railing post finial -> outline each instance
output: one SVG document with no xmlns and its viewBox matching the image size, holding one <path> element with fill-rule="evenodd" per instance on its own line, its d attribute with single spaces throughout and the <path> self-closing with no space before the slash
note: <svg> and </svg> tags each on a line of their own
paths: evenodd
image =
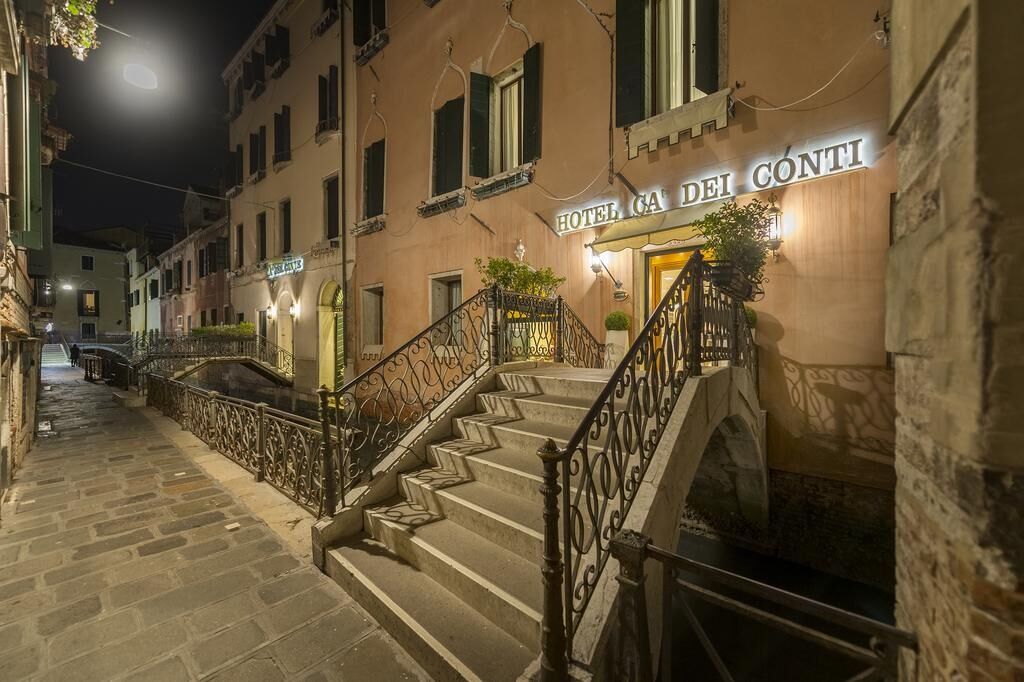
<svg viewBox="0 0 1024 682">
<path fill-rule="evenodd" d="M 543 463 L 543 476 L 540 491 L 543 497 L 543 510 L 544 528 L 542 573 L 544 590 L 542 628 L 540 682 L 560 682 L 568 679 L 568 658 L 566 648 L 566 624 L 564 618 L 562 595 L 563 567 L 558 535 L 559 501 L 560 486 L 558 482 L 558 467 L 563 455 L 550 437 L 537 452 Z"/>
<path fill-rule="evenodd" d="M 622 529 L 611 539 L 609 546 L 610 555 L 619 562 L 619 573 L 616 577 L 619 587 L 619 624 L 617 641 L 613 653 L 616 678 L 648 682 L 653 681 L 653 674 L 646 604 L 644 563 L 646 556 L 646 548 L 650 541 L 648 537 L 635 531 Z"/>
</svg>

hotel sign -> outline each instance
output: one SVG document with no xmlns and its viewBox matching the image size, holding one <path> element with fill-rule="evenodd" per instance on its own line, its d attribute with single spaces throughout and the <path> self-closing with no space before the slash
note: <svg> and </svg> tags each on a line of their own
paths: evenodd
<svg viewBox="0 0 1024 682">
<path fill-rule="evenodd" d="M 304 267 L 304 262 L 302 256 L 287 258 L 279 260 L 268 262 L 266 266 L 267 279 L 275 279 L 285 275 L 297 273 L 302 271 Z"/>
<path fill-rule="evenodd" d="M 666 210 L 691 206 L 735 196 L 736 174 L 729 171 L 683 183 L 673 191 L 663 189 L 637 194 L 625 207 L 614 201 L 588 206 L 556 215 L 556 230 L 559 236 L 617 221 L 621 219 L 655 214 Z M 811 149 L 792 158 L 789 154 L 757 163 L 744 175 L 746 191 L 760 191 L 863 167 L 863 137 Z"/>
</svg>

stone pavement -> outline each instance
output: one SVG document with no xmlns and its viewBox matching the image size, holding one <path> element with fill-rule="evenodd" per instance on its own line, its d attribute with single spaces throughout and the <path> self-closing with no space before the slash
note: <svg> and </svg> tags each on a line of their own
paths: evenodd
<svg viewBox="0 0 1024 682">
<path fill-rule="evenodd" d="M 114 405 L 109 387 L 85 383 L 78 368 L 45 368 L 39 410 L 39 419 L 51 421 L 52 432 L 41 435 L 0 508 L 0 677 L 4 680 L 214 680 L 427 680 L 426 675 L 344 591 L 294 551 L 294 539 L 280 536 L 229 489 L 210 476 L 147 415 Z"/>
</svg>

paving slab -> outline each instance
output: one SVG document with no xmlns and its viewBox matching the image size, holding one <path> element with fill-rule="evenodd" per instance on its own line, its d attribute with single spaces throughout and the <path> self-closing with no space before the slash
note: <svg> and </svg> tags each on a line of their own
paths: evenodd
<svg viewBox="0 0 1024 682">
<path fill-rule="evenodd" d="M 46 367 L 42 381 L 54 387 L 41 396 L 37 418 L 51 422 L 51 435 L 36 442 L 0 506 L 0 678 L 32 682 L 67 681 L 290 680 L 351 678 L 357 670 L 376 680 L 429 679 L 396 644 L 336 583 L 310 565 L 310 529 L 314 519 L 307 512 L 152 409 L 128 409 L 113 403 L 109 386 L 85 382 L 79 368 Z M 381 662 L 376 670 L 365 661 L 371 651 Z"/>
</svg>

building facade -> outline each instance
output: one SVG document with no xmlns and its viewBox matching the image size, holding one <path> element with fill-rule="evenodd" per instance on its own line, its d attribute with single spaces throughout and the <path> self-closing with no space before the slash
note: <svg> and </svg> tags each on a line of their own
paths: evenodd
<svg viewBox="0 0 1024 682">
<path fill-rule="evenodd" d="M 132 248 L 126 255 L 130 279 L 129 290 L 129 329 L 132 334 L 159 332 L 161 328 L 161 319 L 159 286 L 160 282 L 157 255 L 148 252 L 148 248 Z"/>
<path fill-rule="evenodd" d="M 204 227 L 193 225 L 192 231 L 181 241 L 159 255 L 158 264 L 161 280 L 159 284 L 160 296 L 160 329 L 166 333 L 190 333 L 194 328 L 233 323 L 237 321 L 233 315 L 229 300 L 226 276 L 228 261 L 228 219 L 224 217 Z M 152 284 L 146 284 L 150 294 L 152 294 Z M 142 296 L 140 291 L 139 298 L 141 304 Z"/>
<path fill-rule="evenodd" d="M 235 318 L 255 323 L 258 333 L 295 356 L 294 395 L 315 409 L 315 390 L 323 384 L 333 388 L 345 374 L 345 302 L 342 263 L 353 258 L 351 237 L 346 237 L 345 171 L 352 166 L 342 160 L 341 132 L 348 125 L 340 92 L 354 67 L 341 53 L 343 25 L 338 3 L 319 0 L 279 1 L 223 72 L 230 105 L 230 219 L 229 286 Z"/>
<path fill-rule="evenodd" d="M 789 0 L 768 4 L 702 0 L 478 3 L 469 13 L 460 2 L 354 2 L 344 61 L 356 61 L 353 101 L 354 213 L 345 228 L 356 238 L 349 354 L 360 372 L 480 289 L 477 258 L 518 258 L 568 279 L 558 291 L 601 341 L 604 317 L 621 309 L 639 329 L 702 239 L 689 224 L 728 201 L 774 200 L 782 212 L 781 244 L 766 268 L 765 295 L 750 306 L 755 309 L 775 520 L 768 532 L 731 527 L 698 513 L 688 522 L 708 532 L 752 534 L 758 547 L 892 589 L 894 380 L 884 346 L 884 283 L 895 167 L 887 130 L 889 50 L 874 11 L 853 0 L 813 4 Z M 822 95 L 789 107 L 835 76 L 847 58 L 850 62 Z"/>
<path fill-rule="evenodd" d="M 62 336 L 69 341 L 112 339 L 125 336 L 129 333 L 128 272 L 124 249 L 118 244 L 94 240 L 74 232 L 58 230 L 55 235 L 52 253 L 54 292 L 55 296 L 51 331 Z"/>
</svg>

